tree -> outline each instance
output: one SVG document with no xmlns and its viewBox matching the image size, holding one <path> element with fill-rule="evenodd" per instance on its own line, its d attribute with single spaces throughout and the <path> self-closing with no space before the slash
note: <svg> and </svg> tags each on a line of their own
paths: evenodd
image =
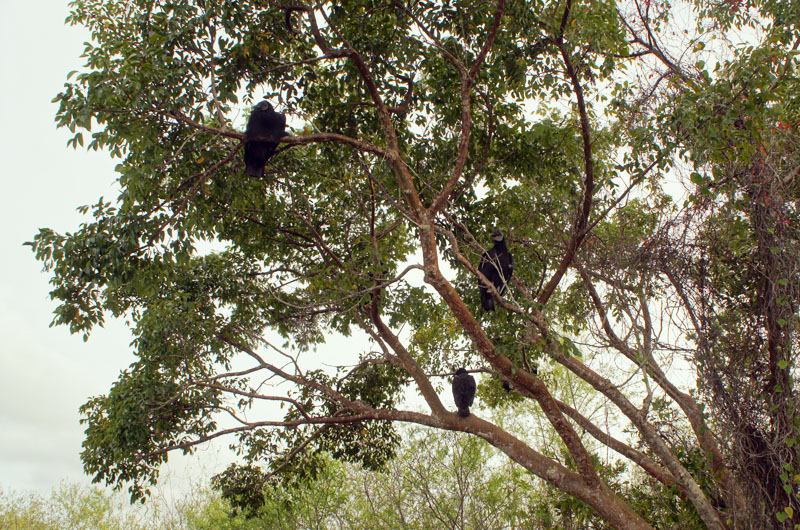
<svg viewBox="0 0 800 530">
<path fill-rule="evenodd" d="M 115 530 L 119 529 L 142 530 L 146 528 L 143 517 L 126 509 L 125 503 L 96 487 L 90 488 L 64 482 L 54 488 L 49 497 L 43 497 L 34 493 L 20 494 L 22 493 L 0 491 L 0 528 L 11 530 Z"/>
<path fill-rule="evenodd" d="M 496 452 L 479 440 L 451 432 L 431 433 L 411 429 L 397 457 L 393 459 L 384 473 L 369 472 L 355 470 L 350 480 L 357 493 L 349 511 L 357 516 L 355 528 L 391 529 L 396 528 L 451 528 L 457 530 L 481 529 L 494 530 L 535 528 L 531 520 L 529 506 L 534 496 L 530 477 L 520 466 L 513 466 L 506 460 L 498 462 Z"/>
<path fill-rule="evenodd" d="M 515 463 L 585 504 L 616 529 L 650 528 L 634 501 L 608 487 L 586 435 L 591 436 L 692 505 L 707 528 L 784 527 L 800 512 L 795 490 L 797 408 L 792 376 L 797 342 L 797 268 L 796 89 L 797 5 L 788 2 L 604 3 L 599 2 L 355 1 L 287 4 L 259 1 L 74 0 L 68 21 L 91 29 L 84 68 L 58 97 L 57 123 L 76 132 L 71 144 L 106 150 L 118 158 L 120 197 L 83 208 L 93 218 L 69 235 L 43 229 L 30 245 L 52 275 L 57 323 L 86 335 L 109 314 L 130 319 L 138 359 L 104 395 L 83 406 L 87 428 L 82 461 L 97 481 L 129 486 L 134 499 L 144 495 L 170 451 L 187 451 L 217 436 L 233 435 L 246 463 L 221 477 L 231 490 L 257 505 L 265 482 L 313 478 L 326 454 L 377 469 L 393 456 L 398 442 L 395 423 L 406 422 L 476 435 L 503 452 Z M 459 419 L 441 398 L 452 370 L 463 365 L 509 384 L 513 395 L 536 402 L 570 457 L 562 463 L 480 414 Z M 295 134 L 284 139 L 263 180 L 243 175 L 241 117 L 262 93 L 290 116 Z M 516 263 L 511 287 L 502 297 L 492 288 L 499 311 L 490 316 L 479 310 L 477 264 L 496 225 L 505 230 Z M 556 363 L 584 381 L 615 408 L 623 422 L 615 429 L 555 398 L 546 371 Z M 691 426 L 691 466 L 667 424 L 659 423 L 657 408 L 674 411 Z M 341 358 L 327 346 L 336 334 L 365 339 L 359 358 Z M 426 402 L 424 412 L 402 405 L 402 397 L 413 390 Z M 676 203 L 669 182 L 689 186 L 687 204 Z M 683 360 L 697 381 L 687 380 L 668 367 Z M 751 42 L 740 45 L 729 36 L 750 30 Z M 595 358 L 612 359 L 616 369 L 604 371 Z M 695 19 L 677 27 L 677 16 L 688 13 Z M 288 406 L 285 414 L 261 405 Z"/>
</svg>

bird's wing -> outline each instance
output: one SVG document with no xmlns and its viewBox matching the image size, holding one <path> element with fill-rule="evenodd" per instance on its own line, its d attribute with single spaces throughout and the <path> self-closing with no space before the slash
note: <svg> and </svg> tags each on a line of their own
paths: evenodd
<svg viewBox="0 0 800 530">
<path fill-rule="evenodd" d="M 492 276 L 486 275 L 491 281 L 497 285 L 502 279 L 504 275 L 503 272 L 504 266 L 503 264 L 504 260 L 502 255 L 493 247 L 488 253 L 487 267 L 491 272 Z"/>
</svg>

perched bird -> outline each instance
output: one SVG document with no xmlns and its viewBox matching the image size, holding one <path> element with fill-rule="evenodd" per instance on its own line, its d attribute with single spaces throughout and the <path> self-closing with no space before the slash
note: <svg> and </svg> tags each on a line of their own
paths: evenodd
<svg viewBox="0 0 800 530">
<path fill-rule="evenodd" d="M 455 373 L 452 383 L 452 390 L 455 404 L 458 409 L 458 415 L 463 418 L 470 416 L 469 408 L 473 403 L 476 391 L 476 383 L 474 378 L 463 368 L 459 368 Z"/>
<path fill-rule="evenodd" d="M 495 242 L 493 247 L 483 254 L 478 270 L 494 285 L 500 295 L 504 293 L 507 284 L 510 280 L 513 273 L 513 258 L 508 249 L 503 234 L 500 230 L 496 230 L 491 234 Z M 480 297 L 482 306 L 484 310 L 491 311 L 495 310 L 495 305 L 494 300 L 486 285 L 480 280 Z"/>
<path fill-rule="evenodd" d="M 269 158 L 274 154 L 281 138 L 285 135 L 286 118 L 284 114 L 275 111 L 270 103 L 266 101 L 261 101 L 254 108 L 249 118 L 245 133 L 244 161 L 246 168 L 245 173 L 251 177 L 264 178 L 264 167 Z"/>
</svg>

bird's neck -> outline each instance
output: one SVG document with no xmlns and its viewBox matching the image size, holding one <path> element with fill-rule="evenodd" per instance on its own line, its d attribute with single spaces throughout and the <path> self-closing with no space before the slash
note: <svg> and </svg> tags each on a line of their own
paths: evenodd
<svg viewBox="0 0 800 530">
<path fill-rule="evenodd" d="M 494 247 L 499 251 L 506 251 L 507 249 L 505 239 L 501 239 L 501 240 L 496 241 Z"/>
</svg>

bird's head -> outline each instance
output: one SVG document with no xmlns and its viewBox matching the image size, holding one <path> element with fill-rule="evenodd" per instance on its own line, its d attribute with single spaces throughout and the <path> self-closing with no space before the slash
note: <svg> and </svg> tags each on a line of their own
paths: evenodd
<svg viewBox="0 0 800 530">
<path fill-rule="evenodd" d="M 466 374 L 467 372 L 464 368 L 460 368 L 456 370 L 455 375 L 457 376 L 462 374 Z"/>
<path fill-rule="evenodd" d="M 254 110 L 257 111 L 272 111 L 273 107 L 270 102 L 266 101 L 261 101 L 255 106 Z"/>
<path fill-rule="evenodd" d="M 496 241 L 502 241 L 504 238 L 503 232 L 499 229 L 495 229 L 492 233 L 492 238 Z"/>
</svg>

